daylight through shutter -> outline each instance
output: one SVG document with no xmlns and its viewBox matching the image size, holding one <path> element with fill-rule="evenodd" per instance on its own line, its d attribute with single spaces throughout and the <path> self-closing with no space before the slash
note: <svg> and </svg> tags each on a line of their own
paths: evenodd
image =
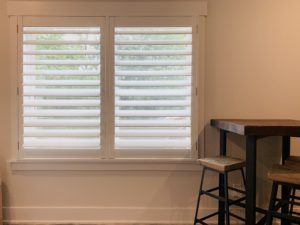
<svg viewBox="0 0 300 225">
<path fill-rule="evenodd" d="M 191 116 L 192 70 L 192 27 L 117 27 L 115 30 L 115 149 L 191 149 Z"/>
<path fill-rule="evenodd" d="M 100 83 L 101 79 L 100 72 L 101 59 L 100 54 L 100 27 L 23 27 L 23 74 L 22 78 L 23 108 L 23 149 L 36 149 L 40 150 L 45 149 L 84 149 L 100 149 Z"/>
</svg>

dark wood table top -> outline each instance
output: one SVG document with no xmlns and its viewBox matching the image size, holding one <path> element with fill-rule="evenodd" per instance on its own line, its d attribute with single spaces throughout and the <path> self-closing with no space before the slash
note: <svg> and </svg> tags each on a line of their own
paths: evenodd
<svg viewBox="0 0 300 225">
<path fill-rule="evenodd" d="M 289 136 L 300 137 L 300 120 L 280 119 L 211 119 L 211 125 L 217 128 L 234 133 L 241 135 L 272 136 Z"/>
</svg>

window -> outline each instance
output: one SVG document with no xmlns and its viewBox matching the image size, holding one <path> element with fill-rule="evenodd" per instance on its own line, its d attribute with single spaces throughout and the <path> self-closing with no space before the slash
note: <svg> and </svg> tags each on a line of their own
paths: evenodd
<svg viewBox="0 0 300 225">
<path fill-rule="evenodd" d="M 196 127 L 197 121 L 195 116 L 196 104 L 196 70 L 194 65 L 195 51 L 195 23 L 192 17 L 161 18 L 157 17 L 113 17 L 109 18 L 93 17 L 76 18 L 72 17 L 42 17 L 23 17 L 20 35 L 21 44 L 19 50 L 21 55 L 20 66 L 20 122 L 19 143 L 21 158 L 83 158 L 87 159 L 114 158 L 191 158 L 196 145 Z"/>
</svg>

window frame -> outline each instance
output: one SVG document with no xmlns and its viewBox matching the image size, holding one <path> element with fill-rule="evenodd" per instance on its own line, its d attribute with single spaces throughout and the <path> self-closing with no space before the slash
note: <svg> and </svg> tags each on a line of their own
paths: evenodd
<svg viewBox="0 0 300 225">
<path fill-rule="evenodd" d="M 114 165 L 121 165 L 118 170 L 122 168 L 128 168 L 128 164 L 136 163 L 137 167 L 132 170 L 141 169 L 144 162 L 154 163 L 156 165 L 164 165 L 166 162 L 169 166 L 165 167 L 161 166 L 153 170 L 173 170 L 169 165 L 181 165 L 174 170 L 198 170 L 198 166 L 194 164 L 196 157 L 204 155 L 204 136 L 203 132 L 199 133 L 199 130 L 203 130 L 204 126 L 204 46 L 205 16 L 192 15 L 191 17 L 195 26 L 193 26 L 193 55 L 193 83 L 196 87 L 193 91 L 198 92 L 197 96 L 192 98 L 192 102 L 196 102 L 197 106 L 192 109 L 192 120 L 193 128 L 192 130 L 193 146 L 190 158 L 173 158 L 150 159 L 146 158 L 134 159 L 131 158 L 127 159 L 112 158 L 115 156 L 106 146 L 112 144 L 107 144 L 103 148 L 104 155 L 100 155 L 98 159 L 55 159 L 47 160 L 41 159 L 33 160 L 24 158 L 20 149 L 20 145 L 18 138 L 20 134 L 16 135 L 22 128 L 19 121 L 20 104 L 18 104 L 18 99 L 21 98 L 19 86 L 20 70 L 20 58 L 22 56 L 19 52 L 21 42 L 20 27 L 22 27 L 22 19 L 28 16 L 10 16 L 10 36 L 12 41 L 10 43 L 10 68 L 12 76 L 12 90 L 11 97 L 12 106 L 11 108 L 14 115 L 11 122 L 12 126 L 12 149 L 16 149 L 12 153 L 11 165 L 13 170 L 41 170 L 41 166 L 38 162 L 44 162 L 45 170 L 55 170 L 55 162 L 73 162 L 71 167 L 66 170 L 81 170 L 83 163 L 87 168 L 87 170 L 106 170 L 106 166 L 103 168 L 92 164 L 96 162 L 108 162 Z M 111 40 L 106 40 L 111 30 L 111 16 L 106 17 L 104 29 L 101 29 L 101 34 L 104 38 L 106 42 L 105 46 L 103 47 L 105 56 L 102 61 L 104 65 L 107 65 L 105 74 L 102 78 L 102 84 L 109 83 L 106 81 L 111 74 L 113 66 L 112 60 L 114 57 L 109 49 L 113 47 Z M 107 89 L 112 90 L 111 85 L 111 81 L 108 85 L 104 85 L 101 91 L 107 95 Z M 148 171 L 154 169 L 150 166 L 146 166 Z M 109 98 L 103 98 L 104 105 Z M 187 164 L 192 166 L 187 169 Z M 110 122 L 106 118 L 105 122 Z M 109 64 L 105 61 L 110 60 Z M 110 97 L 115 98 L 112 94 Z M 83 18 L 91 18 L 85 16 Z M 105 138 L 102 133 L 102 138 Z M 58 170 L 62 169 L 59 166 Z M 13 40 L 16 40 L 15 44 Z M 194 54 L 197 54 L 196 58 Z M 115 108 L 113 106 L 109 108 Z M 74 162 L 76 166 L 74 168 Z"/>
</svg>

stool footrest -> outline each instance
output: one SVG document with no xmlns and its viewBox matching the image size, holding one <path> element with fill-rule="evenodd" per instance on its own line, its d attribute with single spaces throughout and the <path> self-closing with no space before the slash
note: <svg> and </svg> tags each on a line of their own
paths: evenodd
<svg viewBox="0 0 300 225">
<path fill-rule="evenodd" d="M 282 205 L 292 204 L 298 206 L 300 206 L 300 203 L 298 202 L 294 202 L 289 200 L 285 200 L 277 199 L 275 200 Z"/>
<path fill-rule="evenodd" d="M 294 196 L 292 197 L 296 200 L 300 200 L 300 197 L 296 196 Z"/>
<path fill-rule="evenodd" d="M 245 194 L 247 193 L 243 190 L 238 189 L 233 187 L 228 186 L 228 189 L 231 190 L 235 191 L 239 193 Z"/>
<path fill-rule="evenodd" d="M 233 213 L 229 213 L 230 215 L 231 216 L 244 222 L 247 221 L 245 219 Z"/>
<path fill-rule="evenodd" d="M 262 208 L 257 207 L 256 206 L 255 211 L 261 214 L 266 214 L 267 212 L 267 210 Z M 246 204 L 241 202 L 237 202 L 239 203 L 234 204 L 240 207 L 245 208 L 246 206 Z"/>
<path fill-rule="evenodd" d="M 219 211 L 212 213 L 200 219 L 197 219 L 197 223 L 204 224 L 206 224 L 204 221 L 210 218 L 219 214 Z M 244 222 L 246 221 L 245 219 L 233 213 L 229 213 L 229 215 L 235 218 Z"/>
<path fill-rule="evenodd" d="M 201 223 L 201 221 L 197 221 L 197 223 L 199 223 L 203 225 L 210 225 L 202 221 Z"/>
<path fill-rule="evenodd" d="M 229 198 L 229 205 L 235 205 L 240 202 L 246 200 L 246 196 L 239 198 L 235 200 L 230 200 Z"/>
<path fill-rule="evenodd" d="M 219 190 L 219 187 L 214 187 L 216 188 L 212 188 L 204 191 L 208 192 L 211 192 Z"/>
<path fill-rule="evenodd" d="M 228 185 L 228 189 L 232 190 L 239 193 L 246 194 L 246 191 L 242 190 L 229 186 Z M 204 191 L 208 192 L 211 192 L 216 191 L 220 189 L 220 187 L 216 187 L 214 188 L 212 188 Z M 296 197 L 295 199 L 297 199 Z M 300 198 L 299 199 L 300 201 Z"/>
<path fill-rule="evenodd" d="M 274 211 L 270 211 L 267 213 L 269 213 L 274 217 L 282 219 L 287 219 L 291 222 L 296 222 L 294 223 L 300 224 L 300 217 L 297 218 L 297 217 L 286 214 L 279 213 Z"/>
<path fill-rule="evenodd" d="M 212 213 L 202 218 L 197 220 L 199 222 L 203 222 L 203 221 L 208 219 L 219 214 L 219 212 L 216 212 Z"/>
<path fill-rule="evenodd" d="M 298 216 L 300 216 L 300 213 L 298 212 L 292 212 L 292 214 L 294 214 Z"/>
<path fill-rule="evenodd" d="M 204 195 L 202 194 L 207 195 L 211 197 L 219 200 L 224 202 L 225 201 L 227 200 L 223 197 L 221 197 L 217 195 L 211 193 L 207 191 L 202 190 L 201 193 L 201 195 Z"/>
<path fill-rule="evenodd" d="M 211 193 L 211 192 L 216 191 L 220 189 L 219 187 L 214 187 L 216 188 L 212 188 L 207 190 L 201 190 L 200 194 L 203 195 L 207 195 L 214 198 L 219 200 L 220 201 L 221 201 L 225 202 L 227 200 L 223 197 L 221 197 L 217 195 Z M 242 197 L 238 199 L 234 200 L 229 200 L 230 204 L 230 205 L 235 204 L 238 202 L 244 201 L 246 198 L 246 196 Z M 246 192 L 242 190 L 237 189 L 232 187 L 228 187 L 228 189 L 230 189 L 239 193 L 246 194 Z"/>
</svg>

